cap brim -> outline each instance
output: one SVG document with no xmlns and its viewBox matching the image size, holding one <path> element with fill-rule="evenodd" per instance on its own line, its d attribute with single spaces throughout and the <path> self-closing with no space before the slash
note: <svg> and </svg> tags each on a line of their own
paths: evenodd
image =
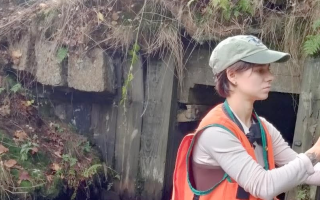
<svg viewBox="0 0 320 200">
<path fill-rule="evenodd" d="M 290 54 L 282 52 L 271 50 L 268 49 L 268 50 L 261 51 L 252 55 L 246 57 L 241 59 L 243 61 L 251 63 L 260 64 L 279 63 L 288 61 L 290 58 L 291 57 Z"/>
</svg>

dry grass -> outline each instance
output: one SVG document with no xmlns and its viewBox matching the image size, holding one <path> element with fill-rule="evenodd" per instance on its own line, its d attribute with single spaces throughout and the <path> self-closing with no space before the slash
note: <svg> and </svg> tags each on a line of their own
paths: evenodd
<svg viewBox="0 0 320 200">
<path fill-rule="evenodd" d="M 0 162 L 0 198 L 3 199 L 10 199 L 9 195 L 12 193 L 10 189 L 14 184 L 13 183 L 13 179 L 12 181 L 11 175 L 7 169 L 5 167 L 2 160 Z"/>
<path fill-rule="evenodd" d="M 117 49 L 123 52 L 128 52 L 129 48 L 130 50 L 130 45 L 132 45 L 134 41 L 135 31 L 132 26 L 125 26 L 121 25 L 123 26 L 112 27 L 105 40 L 100 41 L 99 44 L 104 43 L 109 44 L 108 47 L 108 48 L 113 49 Z"/>
<path fill-rule="evenodd" d="M 151 54 L 154 52 L 160 52 L 161 57 L 165 57 L 167 55 L 168 51 L 173 55 L 176 61 L 176 68 L 178 80 L 180 80 L 180 84 L 182 84 L 181 80 L 183 79 L 184 64 L 183 63 L 183 44 L 182 44 L 180 32 L 177 27 L 169 23 L 170 24 L 162 24 L 155 34 L 155 36 L 151 42 L 147 43 L 146 48 L 146 50 L 147 54 Z"/>
<path fill-rule="evenodd" d="M 281 43 L 280 49 L 291 54 L 293 59 L 293 68 L 288 70 L 303 70 L 303 63 L 306 57 L 303 52 L 303 44 L 305 41 L 307 36 L 312 33 L 312 26 L 314 21 L 318 19 L 317 17 L 319 10 L 319 6 L 317 2 L 316 4 L 312 4 L 308 7 L 304 7 L 300 8 L 297 6 L 294 7 L 291 14 L 287 14 L 285 17 L 285 25 L 283 29 L 284 34 Z"/>
<path fill-rule="evenodd" d="M 180 84 L 182 83 L 184 69 L 183 62 L 184 49 L 180 34 L 182 29 L 197 42 L 212 40 L 219 40 L 235 34 L 256 34 L 275 48 L 291 53 L 298 68 L 303 65 L 298 64 L 304 59 L 301 48 L 306 37 L 311 31 L 312 22 L 318 18 L 318 1 L 307 0 L 302 2 L 297 0 L 287 4 L 282 10 L 274 10 L 266 6 L 266 2 L 259 0 L 251 0 L 254 17 L 247 14 L 234 17 L 227 21 L 223 17 L 221 9 L 211 6 L 210 1 L 198 0 L 188 6 L 186 2 L 163 0 L 148 0 L 145 7 L 142 0 L 131 0 L 123 1 L 109 0 L 105 1 L 97 0 L 93 1 L 81 0 L 55 0 L 45 1 L 39 0 L 29 6 L 17 6 L 14 12 L 8 13 L 7 17 L 0 20 L 0 38 L 11 36 L 15 33 L 31 27 L 33 19 L 38 19 L 37 23 L 40 33 L 40 39 L 44 41 L 50 40 L 56 42 L 56 47 L 67 46 L 70 51 L 79 51 L 83 53 L 96 46 L 106 49 L 120 50 L 126 55 L 133 44 L 137 42 L 142 48 L 142 53 L 146 56 L 151 55 L 156 52 L 163 54 L 169 52 L 175 57 L 177 74 Z"/>
</svg>

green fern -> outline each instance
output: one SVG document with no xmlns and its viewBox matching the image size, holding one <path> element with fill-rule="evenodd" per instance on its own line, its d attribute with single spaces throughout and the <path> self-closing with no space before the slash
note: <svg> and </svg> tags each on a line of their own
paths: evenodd
<svg viewBox="0 0 320 200">
<path fill-rule="evenodd" d="M 16 93 L 22 89 L 22 85 L 19 83 L 18 83 L 13 86 L 12 87 L 10 90 L 11 91 L 14 93 Z"/>
<path fill-rule="evenodd" d="M 303 50 L 306 55 L 312 55 L 310 56 L 314 55 L 319 52 L 320 48 L 320 35 L 309 35 L 311 36 L 307 36 L 307 40 L 305 42 L 303 46 Z"/>
<path fill-rule="evenodd" d="M 219 0 L 219 6 L 222 10 L 223 17 L 227 20 L 230 20 L 232 15 L 231 5 L 229 0 Z"/>
<path fill-rule="evenodd" d="M 208 8 L 212 8 L 212 13 L 210 13 L 210 15 L 214 15 L 213 14 L 216 9 L 222 9 L 222 14 L 224 18 L 228 20 L 229 18 L 230 20 L 231 14 L 228 13 L 231 13 L 227 11 L 229 11 L 228 6 L 229 3 L 228 0 L 211 0 L 209 3 L 209 4 Z"/>
<path fill-rule="evenodd" d="M 250 0 L 240 0 L 237 5 L 237 8 L 238 6 L 240 12 L 243 12 L 248 13 L 252 15 L 254 14 L 254 11 L 252 6 Z"/>
<path fill-rule="evenodd" d="M 231 7 L 230 2 L 229 0 L 220 0 L 220 6 L 223 10 L 228 11 L 230 10 L 230 5 Z"/>
<path fill-rule="evenodd" d="M 211 0 L 210 2 L 210 6 L 212 6 L 214 8 L 221 8 L 225 11 L 229 10 L 231 5 L 229 0 Z"/>
<path fill-rule="evenodd" d="M 230 20 L 232 16 L 233 16 L 237 17 L 243 13 L 247 13 L 251 15 L 255 14 L 254 13 L 254 10 L 252 6 L 251 0 L 240 0 L 236 5 L 232 4 L 232 1 L 226 0 L 212 0 L 210 1 L 210 5 L 209 7 L 221 9 L 223 17 L 227 20 Z"/>
<path fill-rule="evenodd" d="M 131 50 L 129 52 L 130 57 L 131 55 L 130 64 L 131 62 L 127 78 L 125 81 L 123 86 L 122 87 L 122 97 L 120 101 L 120 105 L 124 105 L 125 101 L 126 101 L 128 92 L 128 87 L 129 89 L 130 84 L 134 77 L 132 72 L 133 68 L 133 66 L 139 59 L 138 53 L 140 50 L 141 49 L 137 42 L 133 45 L 133 46 Z"/>
<path fill-rule="evenodd" d="M 86 169 L 83 173 L 83 176 L 86 178 L 92 177 L 94 175 L 98 173 L 98 168 L 102 167 L 102 165 L 100 164 L 94 164 L 96 165 L 92 165 L 90 168 Z"/>
<path fill-rule="evenodd" d="M 315 21 L 312 26 L 312 27 L 315 32 L 320 26 L 320 19 L 319 19 Z"/>
<path fill-rule="evenodd" d="M 218 5 L 219 5 L 221 0 L 211 0 L 209 4 L 210 6 L 214 8 L 218 7 Z"/>
<path fill-rule="evenodd" d="M 314 35 L 308 35 L 306 38 L 306 40 L 303 45 L 303 50 L 306 55 L 313 56 L 318 53 L 319 53 L 320 49 L 320 34 L 317 34 L 320 27 L 320 19 L 319 19 L 315 21 L 314 21 L 312 26 L 314 33 Z"/>
</svg>

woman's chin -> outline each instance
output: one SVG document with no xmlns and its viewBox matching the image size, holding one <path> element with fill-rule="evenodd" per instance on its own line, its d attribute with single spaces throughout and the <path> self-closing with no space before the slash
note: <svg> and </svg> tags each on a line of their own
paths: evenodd
<svg viewBox="0 0 320 200">
<path fill-rule="evenodd" d="M 264 94 L 256 95 L 255 95 L 253 99 L 256 101 L 266 100 L 268 97 L 269 93 L 262 93 Z"/>
<path fill-rule="evenodd" d="M 268 97 L 268 93 L 261 95 L 256 99 L 259 100 L 266 100 Z"/>
</svg>

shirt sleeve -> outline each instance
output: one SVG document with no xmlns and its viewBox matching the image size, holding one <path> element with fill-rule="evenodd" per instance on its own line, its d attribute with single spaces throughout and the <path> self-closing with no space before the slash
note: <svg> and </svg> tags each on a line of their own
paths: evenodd
<svg viewBox="0 0 320 200">
<path fill-rule="evenodd" d="M 266 124 L 267 128 L 268 129 L 272 139 L 273 143 L 274 156 L 275 162 L 277 166 L 282 166 L 288 163 L 296 158 L 297 154 L 288 144 L 283 138 L 281 134 L 273 125 L 263 118 L 260 117 L 262 121 Z M 308 177 L 306 181 L 303 183 L 311 185 L 320 186 L 320 163 L 319 163 L 315 166 L 314 167 L 315 173 Z"/>
<path fill-rule="evenodd" d="M 256 197 L 264 199 L 271 199 L 281 193 L 287 191 L 296 186 L 305 182 L 310 175 L 314 173 L 314 169 L 310 160 L 305 154 L 297 154 L 294 159 L 284 166 L 271 170 L 267 171 L 253 159 L 246 151 L 238 139 L 231 133 L 221 128 L 216 127 L 212 127 L 205 130 L 198 138 L 198 145 L 211 157 L 219 164 L 224 171 L 249 193 Z"/>
<path fill-rule="evenodd" d="M 297 157 L 297 153 L 293 150 L 292 150 L 288 144 L 283 138 L 279 131 L 270 123 L 266 120 L 264 118 L 260 117 L 261 121 L 262 121 L 265 123 L 266 127 L 267 128 L 272 139 L 272 141 L 274 156 L 275 164 L 278 166 L 282 166 L 288 163 L 293 160 Z"/>
<path fill-rule="evenodd" d="M 317 186 L 320 186 L 320 163 L 316 164 L 314 167 L 315 173 L 308 177 L 306 181 L 305 180 L 305 184 Z"/>
</svg>

